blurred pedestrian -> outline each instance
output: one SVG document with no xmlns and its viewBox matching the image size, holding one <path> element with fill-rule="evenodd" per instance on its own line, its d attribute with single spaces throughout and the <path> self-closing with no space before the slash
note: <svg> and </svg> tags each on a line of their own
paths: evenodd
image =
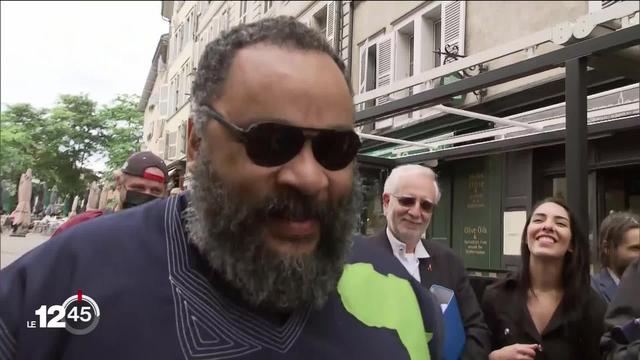
<svg viewBox="0 0 640 360">
<path fill-rule="evenodd" d="M 137 152 L 130 156 L 120 170 L 115 173 L 116 189 L 118 195 L 115 211 L 141 205 L 150 201 L 167 196 L 168 170 L 163 160 L 151 152 Z M 102 209 L 92 209 L 80 214 L 73 216 L 56 230 L 52 236 L 55 236 L 68 229 L 78 224 L 103 215 L 110 212 L 108 210 Z"/>
<path fill-rule="evenodd" d="M 609 303 L 613 300 L 621 278 L 627 267 L 636 259 L 640 257 L 640 216 L 629 212 L 613 212 L 606 217 L 601 224 L 599 237 L 600 243 L 600 258 L 602 269 L 592 277 L 591 286 Z"/>
</svg>

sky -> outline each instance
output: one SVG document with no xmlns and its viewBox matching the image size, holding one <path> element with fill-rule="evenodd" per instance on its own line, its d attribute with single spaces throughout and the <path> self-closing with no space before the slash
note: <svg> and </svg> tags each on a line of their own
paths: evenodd
<svg viewBox="0 0 640 360">
<path fill-rule="evenodd" d="M 100 105 L 108 104 L 120 93 L 141 95 L 156 47 L 161 35 L 169 31 L 169 23 L 161 18 L 161 1 L 68 2 L 2 1 L 0 5 L 1 26 L 0 55 L 1 59 L 0 70 L 0 100 L 3 110 L 7 104 L 26 102 L 38 107 L 53 107 L 60 94 L 86 94 Z"/>
</svg>

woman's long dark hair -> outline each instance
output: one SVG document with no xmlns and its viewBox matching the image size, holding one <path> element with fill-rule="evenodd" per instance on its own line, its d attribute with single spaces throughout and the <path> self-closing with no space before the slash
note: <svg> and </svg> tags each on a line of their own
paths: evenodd
<svg viewBox="0 0 640 360">
<path fill-rule="evenodd" d="M 532 290 L 531 285 L 531 277 L 529 263 L 531 254 L 527 242 L 527 229 L 531 221 L 533 215 L 538 207 L 546 203 L 554 203 L 565 209 L 569 216 L 570 228 L 572 234 L 569 247 L 572 251 L 567 251 L 564 257 L 562 273 L 562 284 L 564 291 L 563 302 L 569 312 L 578 317 L 583 304 L 588 298 L 590 290 L 589 259 L 589 244 L 587 239 L 577 225 L 574 214 L 570 211 L 564 200 L 557 198 L 546 198 L 534 206 L 526 221 L 521 240 L 521 266 L 519 286 L 522 291 Z"/>
</svg>

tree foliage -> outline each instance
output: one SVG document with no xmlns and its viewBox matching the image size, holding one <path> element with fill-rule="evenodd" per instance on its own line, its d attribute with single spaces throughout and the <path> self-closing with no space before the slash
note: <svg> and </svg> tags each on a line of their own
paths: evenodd
<svg viewBox="0 0 640 360">
<path fill-rule="evenodd" d="M 31 168 L 36 178 L 47 183 L 48 188 L 56 184 L 61 194 L 75 195 L 84 193 L 88 185 L 99 177 L 88 166 L 93 159 L 106 155 L 109 171 L 120 167 L 129 155 L 137 150 L 142 136 L 143 115 L 137 109 L 138 96 L 132 95 L 120 95 L 109 105 L 97 110 L 97 104 L 86 95 L 61 95 L 53 109 L 37 109 L 29 104 L 10 104 L 0 115 L 0 174 L 2 179 L 12 184 L 17 184 L 22 173 Z"/>
<path fill-rule="evenodd" d="M 30 130 L 43 124 L 46 110 L 33 108 L 30 104 L 16 104 L 8 106 L 6 111 L 2 111 L 0 118 L 0 172 L 3 179 L 13 183 L 19 182 L 20 175 L 29 168 L 33 168 L 38 159 L 36 155 L 37 142 Z"/>
<path fill-rule="evenodd" d="M 105 107 L 99 112 L 99 117 L 107 127 L 107 135 L 104 149 L 108 157 L 107 168 L 109 172 L 120 168 L 131 154 L 139 150 L 139 146 L 143 135 L 143 113 L 137 110 L 137 105 L 140 99 L 137 95 L 119 95 L 110 106 Z"/>
</svg>

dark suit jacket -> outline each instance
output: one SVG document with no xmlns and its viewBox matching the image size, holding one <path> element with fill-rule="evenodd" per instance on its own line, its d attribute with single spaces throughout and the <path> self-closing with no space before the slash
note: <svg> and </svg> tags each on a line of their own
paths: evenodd
<svg viewBox="0 0 640 360">
<path fill-rule="evenodd" d="M 424 241 L 423 244 L 431 257 L 421 260 L 419 265 L 421 284 L 428 289 L 435 283 L 453 290 L 457 300 L 466 335 L 465 347 L 461 358 L 465 360 L 476 359 L 486 360 L 490 349 L 490 333 L 485 321 L 477 299 L 469 281 L 461 259 L 449 248 L 433 241 Z M 368 239 L 388 251 L 393 257 L 393 251 L 385 230 L 383 230 Z"/>
<path fill-rule="evenodd" d="M 640 258 L 629 266 L 621 279 L 620 285 L 615 298 L 609 306 L 606 314 L 605 325 L 609 331 L 603 336 L 601 343 L 601 349 L 604 355 L 603 359 L 614 360 L 640 359 L 640 339 L 621 339 L 615 334 L 616 328 L 627 324 L 634 319 L 640 318 Z"/>
<path fill-rule="evenodd" d="M 602 268 L 600 272 L 592 276 L 591 283 L 592 288 L 598 292 L 608 304 L 612 302 L 618 286 L 615 282 L 606 268 Z"/>
</svg>

